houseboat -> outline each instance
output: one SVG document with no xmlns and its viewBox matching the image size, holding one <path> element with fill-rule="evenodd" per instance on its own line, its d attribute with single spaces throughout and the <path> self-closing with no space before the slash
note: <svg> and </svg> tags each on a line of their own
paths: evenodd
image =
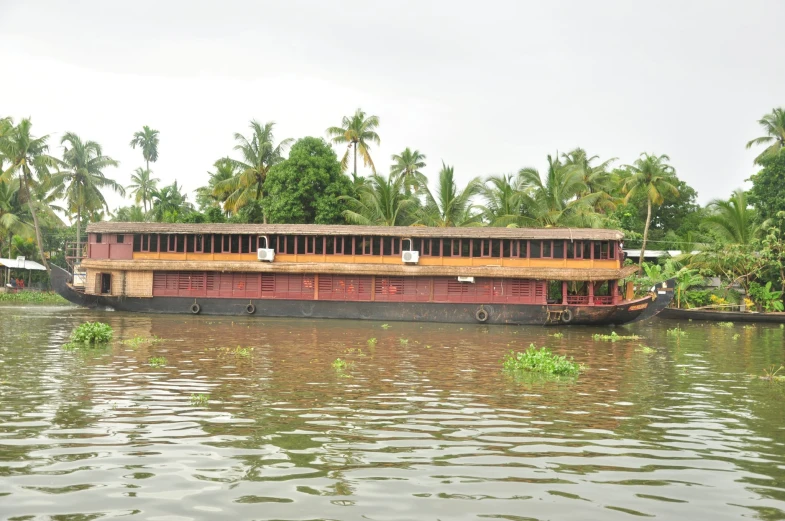
<svg viewBox="0 0 785 521">
<path fill-rule="evenodd" d="M 666 306 L 673 297 L 672 287 L 653 288 L 646 296 L 634 299 L 632 283 L 619 284 L 638 269 L 633 266 L 623 267 L 620 232 L 614 230 L 561 228 L 455 228 L 298 225 L 181 224 L 105 222 L 89 225 L 87 244 L 73 264 L 73 273 L 53 267 L 52 280 L 55 291 L 79 305 L 109 307 L 119 311 L 274 317 L 301 317 L 501 324 L 620 324 L 652 316 Z"/>
</svg>

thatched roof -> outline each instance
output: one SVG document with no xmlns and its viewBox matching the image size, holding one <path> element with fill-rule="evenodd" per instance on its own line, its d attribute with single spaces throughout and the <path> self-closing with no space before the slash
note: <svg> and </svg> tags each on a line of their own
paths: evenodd
<svg viewBox="0 0 785 521">
<path fill-rule="evenodd" d="M 87 229 L 88 233 L 114 233 L 127 234 L 142 233 L 165 234 L 223 234 L 268 235 L 268 234 L 334 236 L 340 235 L 385 236 L 412 238 L 486 238 L 509 239 L 620 240 L 624 237 L 620 231 L 604 229 L 576 228 L 510 228 L 488 227 L 460 227 L 440 228 L 417 226 L 402 227 L 335 225 L 299 225 L 277 224 L 266 225 L 248 224 L 184 224 L 121 222 L 102 222 L 88 225 Z"/>
<path fill-rule="evenodd" d="M 595 281 L 616 280 L 627 277 L 638 270 L 638 266 L 629 266 L 619 269 L 589 268 L 584 269 L 568 268 L 477 266 L 471 267 L 449 266 L 437 266 L 329 263 L 287 263 L 208 261 L 121 260 L 94 260 L 84 259 L 81 266 L 90 270 L 123 271 L 205 271 L 232 272 L 313 273 L 359 275 L 402 276 L 462 276 L 533 279 L 540 280 Z"/>
</svg>

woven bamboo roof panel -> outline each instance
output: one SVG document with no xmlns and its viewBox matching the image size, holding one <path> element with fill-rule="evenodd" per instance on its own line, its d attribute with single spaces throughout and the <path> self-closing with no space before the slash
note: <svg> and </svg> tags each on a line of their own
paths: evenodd
<svg viewBox="0 0 785 521">
<path fill-rule="evenodd" d="M 309 274 L 314 273 L 356 275 L 403 276 L 462 276 L 548 280 L 585 281 L 595 281 L 616 280 L 628 277 L 638 270 L 638 266 L 627 266 L 620 269 L 588 268 L 584 269 L 566 268 L 479 266 L 470 267 L 448 266 L 435 266 L 333 263 L 278 263 L 256 262 L 200 261 L 123 260 L 92 260 L 84 259 L 81 266 L 88 269 L 112 271 L 120 270 L 133 271 L 195 271 L 293 273 Z"/>
<path fill-rule="evenodd" d="M 466 238 L 473 239 L 484 238 L 509 239 L 621 240 L 623 236 L 622 232 L 616 230 L 584 228 L 514 228 L 492 227 L 459 227 L 441 228 L 417 226 L 400 227 L 337 225 L 247 224 L 182 224 L 127 222 L 101 222 L 88 225 L 87 229 L 88 233 L 125 234 L 143 233 L 164 234 L 227 234 L 260 235 L 276 234 L 284 235 L 345 236 L 357 235 L 362 236 L 381 236 L 411 238 Z"/>
</svg>

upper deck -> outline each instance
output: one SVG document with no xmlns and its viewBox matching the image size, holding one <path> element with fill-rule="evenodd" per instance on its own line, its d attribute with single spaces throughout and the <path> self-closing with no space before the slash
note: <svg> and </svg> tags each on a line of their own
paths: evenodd
<svg viewBox="0 0 785 521">
<path fill-rule="evenodd" d="M 429 266 L 592 269 L 619 269 L 622 263 L 620 244 L 623 234 L 617 230 L 562 228 L 491 228 L 481 227 L 457 228 L 352 226 L 344 225 L 276 225 L 130 223 L 103 222 L 88 225 L 88 259 L 93 260 L 153 261 L 195 261 L 200 263 L 257 262 L 257 248 L 269 248 L 275 251 L 274 264 L 300 263 L 317 264 L 368 264 L 403 265 L 402 251 L 417 251 L 419 255 L 418 265 Z"/>
</svg>

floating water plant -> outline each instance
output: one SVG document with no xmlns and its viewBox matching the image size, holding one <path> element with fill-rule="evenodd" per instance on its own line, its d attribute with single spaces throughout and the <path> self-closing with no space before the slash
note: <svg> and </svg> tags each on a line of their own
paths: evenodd
<svg viewBox="0 0 785 521">
<path fill-rule="evenodd" d="M 350 366 L 350 362 L 337 358 L 337 359 L 333 361 L 331 365 L 335 370 L 340 371 L 346 370 Z"/>
<path fill-rule="evenodd" d="M 389 329 L 391 327 L 390 325 L 385 323 L 381 325 L 381 328 L 387 330 L 385 329 Z"/>
<path fill-rule="evenodd" d="M 409 340 L 405 338 L 399 338 L 399 341 L 401 345 L 408 345 Z"/>
<path fill-rule="evenodd" d="M 781 381 L 785 380 L 785 375 L 778 375 L 781 371 L 785 370 L 785 366 L 780 365 L 778 369 L 776 364 L 772 364 L 769 368 L 764 368 L 764 374 L 761 378 L 765 380 L 772 381 Z"/>
<path fill-rule="evenodd" d="M 674 327 L 676 328 L 668 329 L 666 333 L 670 336 L 680 337 L 682 336 L 686 336 L 686 332 L 678 327 Z"/>
<path fill-rule="evenodd" d="M 198 393 L 200 394 L 191 394 L 190 399 L 192 405 L 199 406 L 206 405 L 209 400 L 209 395 Z"/>
<path fill-rule="evenodd" d="M 640 349 L 637 350 L 639 351 L 646 354 L 651 354 L 656 352 L 656 350 L 650 347 L 642 345 L 639 345 Z"/>
<path fill-rule="evenodd" d="M 735 323 L 727 321 L 725 322 L 719 322 L 718 321 L 717 326 L 724 328 L 731 328 L 735 325 L 733 324 Z"/>
<path fill-rule="evenodd" d="M 584 369 L 582 365 L 573 361 L 565 356 L 561 356 L 553 353 L 546 346 L 539 349 L 532 343 L 526 351 L 516 353 L 512 351 L 506 354 L 503 360 L 503 368 L 505 372 L 514 373 L 528 372 L 554 376 L 577 376 Z"/>
<path fill-rule="evenodd" d="M 149 365 L 152 367 L 162 367 L 166 365 L 168 360 L 164 357 L 159 357 L 161 356 L 157 357 L 150 357 L 148 360 Z"/>
<path fill-rule="evenodd" d="M 95 347 L 105 345 L 112 340 L 113 334 L 112 328 L 107 324 L 99 322 L 86 322 L 77 327 L 72 333 L 68 347 Z"/>
<path fill-rule="evenodd" d="M 556 338 L 563 338 L 564 334 L 561 332 L 557 332 L 550 335 L 549 336 Z"/>
<path fill-rule="evenodd" d="M 596 334 L 592 336 L 595 341 L 608 341 L 612 342 L 628 340 L 639 340 L 642 338 L 637 335 L 619 335 L 614 331 L 610 335 Z"/>
<path fill-rule="evenodd" d="M 377 340 L 374 336 L 374 338 L 369 338 L 366 342 L 369 347 L 373 347 L 376 346 L 377 342 Z"/>
<path fill-rule="evenodd" d="M 734 340 L 738 340 L 740 338 L 740 334 L 738 333 L 737 333 L 732 336 L 733 341 Z"/>
<path fill-rule="evenodd" d="M 246 347 L 244 348 L 238 345 L 234 350 L 233 352 L 236 356 L 241 357 L 250 357 L 254 348 L 252 347 Z"/>
</svg>

